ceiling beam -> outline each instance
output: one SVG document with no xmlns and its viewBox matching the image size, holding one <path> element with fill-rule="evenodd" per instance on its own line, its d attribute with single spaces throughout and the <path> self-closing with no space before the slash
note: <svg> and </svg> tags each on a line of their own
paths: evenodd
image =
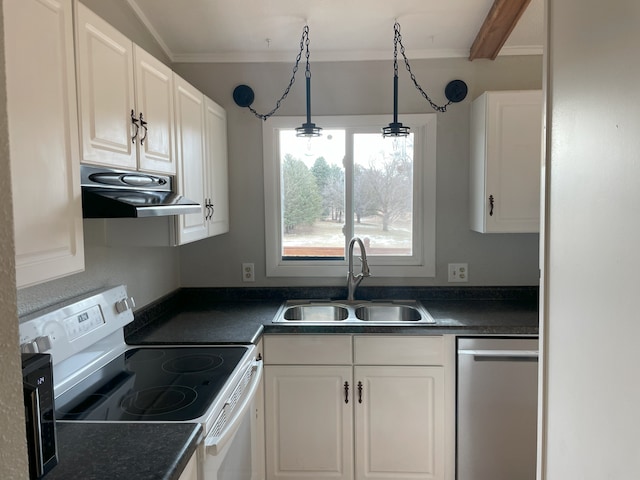
<svg viewBox="0 0 640 480">
<path fill-rule="evenodd" d="M 530 2 L 530 0 L 495 0 L 490 10 L 471 47 L 470 52 L 469 60 L 479 59 L 479 58 L 495 60 L 498 54 Z"/>
</svg>

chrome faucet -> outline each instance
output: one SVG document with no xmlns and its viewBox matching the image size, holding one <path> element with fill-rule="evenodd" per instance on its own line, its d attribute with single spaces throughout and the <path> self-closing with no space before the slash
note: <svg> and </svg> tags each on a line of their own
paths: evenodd
<svg viewBox="0 0 640 480">
<path fill-rule="evenodd" d="M 359 237 L 355 237 L 350 240 L 348 251 L 348 271 L 347 286 L 348 290 L 347 301 L 353 301 L 356 288 L 362 280 L 362 279 L 371 275 L 370 273 L 366 256 L 366 250 L 363 242 Z M 361 273 L 354 275 L 353 270 L 353 253 L 354 245 L 357 241 L 361 254 L 360 261 L 361 259 Z"/>
</svg>

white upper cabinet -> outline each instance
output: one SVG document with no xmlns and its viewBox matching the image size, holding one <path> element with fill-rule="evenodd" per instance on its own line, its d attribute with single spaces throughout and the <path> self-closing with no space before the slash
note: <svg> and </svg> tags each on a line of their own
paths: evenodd
<svg viewBox="0 0 640 480">
<path fill-rule="evenodd" d="M 4 43 L 12 47 L 5 50 L 6 60 L 7 100 L 15 238 L 17 287 L 25 287 L 84 270 L 84 253 L 79 166 L 78 133 L 74 63 L 72 10 L 71 0 L 5 0 L 3 4 L 4 14 Z"/>
<path fill-rule="evenodd" d="M 174 74 L 174 95 L 176 138 L 176 191 L 181 195 L 202 205 L 201 213 L 179 215 L 168 218 L 108 219 L 105 236 L 107 244 L 113 246 L 175 246 L 193 242 L 224 233 L 229 231 L 228 174 L 226 124 L 226 111 L 179 76 Z"/>
<path fill-rule="evenodd" d="M 206 206 L 208 210 L 208 236 L 218 235 L 229 231 L 228 170 L 227 137 L 227 126 L 226 111 L 220 106 L 210 99 L 205 97 L 206 155 L 207 159 L 208 199 Z"/>
<path fill-rule="evenodd" d="M 201 213 L 178 215 L 177 220 L 178 224 L 177 233 L 177 244 L 183 244 L 202 239 L 208 237 L 208 215 L 209 209 L 205 207 L 207 200 L 207 173 L 205 149 L 205 98 L 202 93 L 179 76 L 174 74 L 176 125 L 176 137 L 178 168 L 177 192 L 184 196 L 203 205 Z"/>
<path fill-rule="evenodd" d="M 179 215 L 176 242 L 180 245 L 224 233 L 229 232 L 228 176 L 226 116 L 225 110 L 179 76 L 174 74 L 176 125 L 176 138 L 178 169 L 178 193 L 203 205 L 203 211 L 199 214 Z"/>
<path fill-rule="evenodd" d="M 170 174 L 177 172 L 174 157 L 174 128 L 172 70 L 131 42 L 128 38 L 78 2 L 76 18 L 78 90 L 82 152 L 82 163 Z"/>
<path fill-rule="evenodd" d="M 139 129 L 136 143 L 138 151 L 138 166 L 140 170 L 172 174 L 176 173 L 175 149 L 173 73 L 170 68 L 139 47 L 134 45 L 135 77 L 135 88 Z"/>
<path fill-rule="evenodd" d="M 470 167 L 470 228 L 483 233 L 516 233 L 539 232 L 540 214 L 540 197 L 542 137 L 542 91 L 503 91 L 485 92 L 473 102 L 471 110 Z"/>
</svg>

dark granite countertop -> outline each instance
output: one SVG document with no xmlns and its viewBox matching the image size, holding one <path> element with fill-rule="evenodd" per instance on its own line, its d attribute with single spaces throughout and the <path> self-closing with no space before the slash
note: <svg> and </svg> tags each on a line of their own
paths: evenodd
<svg viewBox="0 0 640 480">
<path fill-rule="evenodd" d="M 538 335 L 538 287 L 479 287 L 451 288 L 447 287 L 363 288 L 358 290 L 359 298 L 366 300 L 376 298 L 418 299 L 435 319 L 436 324 L 401 326 L 343 325 L 315 325 L 271 323 L 283 300 L 307 298 L 344 298 L 343 288 L 264 288 L 242 289 L 221 288 L 181 289 L 137 313 L 135 321 L 125 329 L 127 342 L 131 344 L 199 344 L 254 343 L 265 333 L 368 333 L 408 335 L 421 334 L 490 335 Z"/>
<path fill-rule="evenodd" d="M 195 451 L 202 428 L 200 424 L 188 423 L 100 423 L 81 422 L 75 423 L 57 422 L 58 464 L 46 476 L 47 480 L 67 480 L 71 479 L 96 480 L 134 479 L 139 480 L 177 480 Z"/>
</svg>

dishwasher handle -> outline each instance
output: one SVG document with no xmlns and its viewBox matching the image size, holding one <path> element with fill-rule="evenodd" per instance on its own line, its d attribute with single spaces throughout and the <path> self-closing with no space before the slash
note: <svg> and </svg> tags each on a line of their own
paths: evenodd
<svg viewBox="0 0 640 480">
<path fill-rule="evenodd" d="M 510 361 L 529 362 L 538 362 L 539 352 L 536 350 L 484 350 L 464 349 L 462 350 L 458 350 L 458 355 L 472 355 L 475 361 L 483 361 L 506 362 Z"/>
</svg>

